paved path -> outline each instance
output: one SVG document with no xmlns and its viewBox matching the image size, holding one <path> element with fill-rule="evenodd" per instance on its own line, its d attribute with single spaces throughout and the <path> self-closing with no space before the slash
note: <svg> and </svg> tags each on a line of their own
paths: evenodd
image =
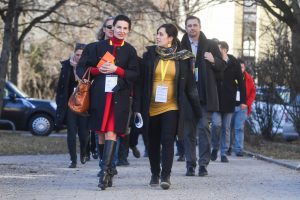
<svg viewBox="0 0 300 200">
<path fill-rule="evenodd" d="M 114 186 L 104 191 L 98 190 L 97 185 L 98 179 L 96 175 L 98 171 L 97 166 L 97 160 L 92 160 L 84 165 L 78 164 L 78 168 L 74 169 L 67 168 L 68 162 L 68 155 L 49 155 L 27 156 L 0 156 L 0 200 L 20 199 L 25 200 L 54 200 L 69 199 L 92 200 L 96 199 L 105 200 L 144 200 L 148 199 L 161 200 L 168 200 L 211 199 L 215 200 L 224 199 L 246 199 L 281 199 L 286 199 L 291 200 L 300 198 L 300 172 L 248 157 L 238 158 L 234 156 L 229 157 L 230 163 L 220 163 L 219 159 L 209 165 L 209 175 L 205 177 L 188 177 L 184 176 L 185 170 L 185 163 L 174 161 L 173 169 L 171 179 L 172 185 L 169 190 L 163 190 L 158 187 L 152 188 L 148 186 L 150 175 L 148 158 L 134 159 L 130 153 L 129 161 L 131 166 L 118 168 L 119 173 L 114 180 Z"/>
</svg>

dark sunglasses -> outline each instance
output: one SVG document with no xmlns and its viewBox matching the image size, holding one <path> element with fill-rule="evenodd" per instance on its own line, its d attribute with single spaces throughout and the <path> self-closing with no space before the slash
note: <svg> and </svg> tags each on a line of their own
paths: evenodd
<svg viewBox="0 0 300 200">
<path fill-rule="evenodd" d="M 112 25 L 109 25 L 105 26 L 105 28 L 110 29 L 112 29 Z"/>
</svg>

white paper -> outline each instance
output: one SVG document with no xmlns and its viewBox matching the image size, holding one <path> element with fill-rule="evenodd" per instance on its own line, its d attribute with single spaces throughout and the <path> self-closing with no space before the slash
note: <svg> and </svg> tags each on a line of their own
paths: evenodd
<svg viewBox="0 0 300 200">
<path fill-rule="evenodd" d="M 167 102 L 168 88 L 167 86 L 159 85 L 157 85 L 155 97 L 155 102 L 167 103 L 165 102 Z"/>
<path fill-rule="evenodd" d="M 237 91 L 236 94 L 236 101 L 240 101 L 240 91 Z"/>
<path fill-rule="evenodd" d="M 105 81 L 105 92 L 113 92 L 112 89 L 117 85 L 118 77 L 117 75 L 107 75 Z"/>
</svg>

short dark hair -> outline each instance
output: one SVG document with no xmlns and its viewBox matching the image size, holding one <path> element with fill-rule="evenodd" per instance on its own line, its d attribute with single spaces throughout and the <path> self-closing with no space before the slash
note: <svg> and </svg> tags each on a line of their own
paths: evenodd
<svg viewBox="0 0 300 200">
<path fill-rule="evenodd" d="M 187 21 L 192 19 L 196 19 L 198 22 L 200 26 L 201 24 L 200 18 L 199 18 L 195 16 L 188 16 L 185 21 L 185 25 L 187 25 Z"/>
<path fill-rule="evenodd" d="M 129 30 L 131 30 L 131 22 L 130 18 L 124 15 L 120 15 L 116 16 L 113 22 L 113 26 L 115 26 L 115 24 L 119 21 L 126 21 L 129 25 Z"/>
<path fill-rule="evenodd" d="M 177 43 L 177 40 L 178 30 L 175 25 L 168 23 L 166 24 L 164 24 L 160 26 L 159 27 L 157 30 L 157 34 L 159 30 L 159 29 L 164 28 L 165 28 L 166 32 L 169 37 L 173 37 L 172 45 L 173 44 Z"/>
<path fill-rule="evenodd" d="M 244 64 L 245 66 L 245 61 L 240 58 L 237 58 L 237 60 L 240 64 Z"/>
<path fill-rule="evenodd" d="M 75 45 L 74 52 L 75 52 L 80 49 L 81 50 L 83 50 L 85 48 L 86 44 L 82 43 L 76 43 Z"/>
<path fill-rule="evenodd" d="M 218 44 L 218 46 L 219 44 L 222 49 L 227 49 L 225 50 L 229 51 L 229 47 L 227 43 L 224 41 L 219 41 Z"/>
</svg>

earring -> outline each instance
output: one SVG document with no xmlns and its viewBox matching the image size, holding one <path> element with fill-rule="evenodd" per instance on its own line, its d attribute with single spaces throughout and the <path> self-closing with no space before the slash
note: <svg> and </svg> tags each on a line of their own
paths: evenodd
<svg viewBox="0 0 300 200">
<path fill-rule="evenodd" d="M 167 48 L 171 47 L 171 45 L 169 42 L 167 46 L 169 47 Z"/>
</svg>

